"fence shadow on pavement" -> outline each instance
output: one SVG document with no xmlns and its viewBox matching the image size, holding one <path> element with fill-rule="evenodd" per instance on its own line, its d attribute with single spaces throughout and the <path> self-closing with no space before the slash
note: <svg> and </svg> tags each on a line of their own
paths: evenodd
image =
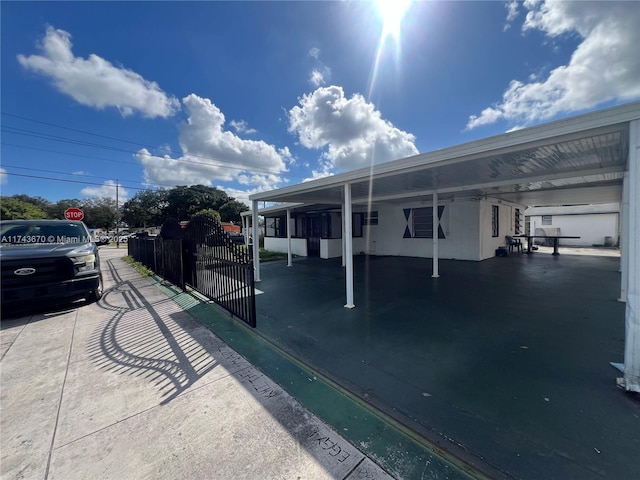
<svg viewBox="0 0 640 480">
<path fill-rule="evenodd" d="M 161 404 L 166 404 L 175 398 L 216 367 L 218 363 L 205 347 L 182 328 L 179 319 L 173 317 L 167 321 L 168 314 L 163 311 L 170 307 L 172 300 L 166 297 L 151 303 L 140 290 L 150 285 L 146 279 L 139 277 L 134 280 L 124 279 L 109 260 L 107 266 L 116 283 L 114 287 L 106 291 L 99 304 L 100 307 L 113 313 L 92 336 L 88 345 L 88 352 L 91 358 L 101 369 L 121 374 L 134 375 L 145 377 L 159 389 L 163 398 Z"/>
</svg>

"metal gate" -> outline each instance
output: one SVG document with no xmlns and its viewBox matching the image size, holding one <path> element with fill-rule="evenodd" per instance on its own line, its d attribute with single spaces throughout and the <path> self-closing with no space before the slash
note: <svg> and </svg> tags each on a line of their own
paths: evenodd
<svg viewBox="0 0 640 480">
<path fill-rule="evenodd" d="M 177 219 L 168 219 L 163 224 L 160 233 L 155 239 L 156 273 L 163 278 L 184 290 L 184 285 L 182 243 L 182 236 L 183 232 Z"/>
<path fill-rule="evenodd" d="M 182 242 L 184 283 L 226 309 L 252 327 L 256 327 L 256 315 L 253 265 L 246 249 L 234 244 L 219 222 L 209 215 L 204 214 L 193 217 L 184 231 Z"/>
</svg>

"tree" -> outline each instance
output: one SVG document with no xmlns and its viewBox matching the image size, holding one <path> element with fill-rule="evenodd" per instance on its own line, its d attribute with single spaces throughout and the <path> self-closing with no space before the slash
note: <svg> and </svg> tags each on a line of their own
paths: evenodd
<svg viewBox="0 0 640 480">
<path fill-rule="evenodd" d="M 117 216 L 116 203 L 115 199 L 108 197 L 85 200 L 81 207 L 84 213 L 84 221 L 89 228 L 99 228 L 109 230 L 116 226 L 115 224 Z"/>
<path fill-rule="evenodd" d="M 211 209 L 204 209 L 196 213 L 196 215 L 205 214 L 207 214 L 213 217 L 219 222 L 221 221 L 221 217 L 220 213 L 215 210 Z"/>
<path fill-rule="evenodd" d="M 47 214 L 37 206 L 27 201 L 13 197 L 1 197 L 0 202 L 1 220 L 20 219 L 42 219 L 47 218 Z"/>
<path fill-rule="evenodd" d="M 249 210 L 248 206 L 243 203 L 238 201 L 234 199 L 230 199 L 230 200 L 219 208 L 219 210 L 222 221 L 227 222 L 241 223 L 242 219 L 241 217 L 241 213 Z"/>
<path fill-rule="evenodd" d="M 179 186 L 170 190 L 167 196 L 167 207 L 165 211 L 166 216 L 175 218 L 179 220 L 189 220 L 198 212 L 204 209 L 212 209 L 217 211 L 226 203 L 230 200 L 229 196 L 224 192 L 215 188 L 199 185 L 192 186 Z"/>
<path fill-rule="evenodd" d="M 167 201 L 168 191 L 164 190 L 144 190 L 138 192 L 135 196 L 123 204 L 122 209 L 122 218 L 130 227 L 137 228 L 144 228 L 162 225 L 166 216 L 165 211 L 168 205 Z"/>
<path fill-rule="evenodd" d="M 50 205 L 46 210 L 49 219 L 64 219 L 64 213 L 66 209 L 73 207 L 82 208 L 82 204 L 81 200 L 75 199 L 64 199 L 60 200 L 54 204 L 50 204 Z"/>
<path fill-rule="evenodd" d="M 50 208 L 52 204 L 50 201 L 38 196 L 36 197 L 32 197 L 28 195 L 24 194 L 14 194 L 12 198 L 30 203 L 37 207 L 41 210 L 45 212 Z"/>
</svg>

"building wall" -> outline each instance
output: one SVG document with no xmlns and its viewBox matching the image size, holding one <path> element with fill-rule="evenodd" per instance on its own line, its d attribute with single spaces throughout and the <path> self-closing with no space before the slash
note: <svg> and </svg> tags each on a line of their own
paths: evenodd
<svg viewBox="0 0 640 480">
<path fill-rule="evenodd" d="M 446 238 L 438 240 L 439 258 L 476 261 L 494 257 L 496 248 L 506 245 L 505 235 L 514 235 L 516 206 L 496 200 L 462 200 L 439 202 L 444 208 L 440 224 Z M 378 225 L 363 225 L 363 236 L 353 238 L 353 254 L 424 257 L 431 258 L 433 250 L 433 240 L 425 238 L 403 238 L 408 223 L 403 209 L 418 208 L 432 208 L 431 202 L 408 202 L 404 204 L 383 205 L 373 209 L 378 211 Z M 342 239 L 320 239 L 320 258 L 333 258 L 342 256 Z M 287 239 L 265 237 L 265 248 L 274 251 L 287 252 Z M 307 255 L 306 239 L 292 239 L 293 253 L 297 255 Z M 497 237 L 492 237 L 492 205 L 499 205 L 499 231 Z M 524 208 L 520 207 L 522 213 Z"/>
<path fill-rule="evenodd" d="M 320 239 L 320 258 L 326 259 L 331 258 L 340 257 L 342 254 L 342 239 Z"/>
<path fill-rule="evenodd" d="M 412 202 L 407 204 L 382 206 L 377 209 L 379 213 L 378 225 L 366 226 L 364 233 L 364 252 L 377 255 L 410 256 L 431 258 L 433 250 L 433 240 L 425 238 L 404 238 L 404 233 L 407 226 L 404 209 L 409 208 L 432 208 L 432 202 Z M 441 225 L 446 238 L 438 240 L 439 257 L 445 259 L 480 260 L 478 246 L 479 230 L 478 203 L 473 201 L 458 201 L 454 202 L 438 202 L 445 207 L 441 220 Z"/>
<path fill-rule="evenodd" d="M 487 259 L 495 256 L 495 250 L 501 246 L 506 246 L 506 242 L 505 235 L 513 236 L 515 233 L 515 209 L 520 208 L 521 212 L 524 212 L 524 207 L 518 206 L 494 199 L 485 199 L 479 202 L 479 221 L 481 226 L 479 238 L 480 259 Z M 493 237 L 492 218 L 492 208 L 496 204 L 498 207 L 499 227 L 497 236 Z"/>
<path fill-rule="evenodd" d="M 553 215 L 551 225 L 542 225 L 542 216 L 529 216 L 531 232 L 535 232 L 535 228 L 560 228 L 560 235 L 580 236 L 580 239 L 560 239 L 560 245 L 571 246 L 583 246 L 604 245 L 606 236 L 612 237 L 612 241 L 614 245 L 618 243 L 619 221 L 619 213 L 602 213 L 600 214 Z"/>
<path fill-rule="evenodd" d="M 264 237 L 264 249 L 275 252 L 281 252 L 285 253 L 288 252 L 288 242 L 287 238 Z M 307 256 L 307 239 L 293 238 L 291 240 L 292 254 L 300 256 Z"/>
</svg>

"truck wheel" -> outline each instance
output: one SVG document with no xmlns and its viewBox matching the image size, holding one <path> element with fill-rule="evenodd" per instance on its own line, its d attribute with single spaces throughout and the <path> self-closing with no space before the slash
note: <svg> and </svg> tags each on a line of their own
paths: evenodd
<svg viewBox="0 0 640 480">
<path fill-rule="evenodd" d="M 103 292 L 103 281 L 102 274 L 100 274 L 96 288 L 92 291 L 87 300 L 92 303 L 97 302 L 102 298 Z"/>
</svg>

